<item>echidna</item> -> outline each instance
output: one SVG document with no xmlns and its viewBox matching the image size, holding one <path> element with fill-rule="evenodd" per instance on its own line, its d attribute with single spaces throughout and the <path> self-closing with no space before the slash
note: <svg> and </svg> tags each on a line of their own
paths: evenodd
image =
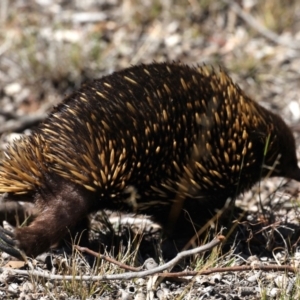
<svg viewBox="0 0 300 300">
<path fill-rule="evenodd" d="M 187 234 L 189 225 L 182 225 L 188 219 L 197 223 L 204 207 L 222 207 L 229 197 L 234 198 L 265 176 L 282 176 L 300 181 L 300 170 L 297 165 L 294 137 L 290 130 L 281 118 L 262 107 L 251 99 L 222 71 L 215 71 L 206 67 L 194 67 L 173 63 L 155 63 L 148 65 L 135 66 L 91 82 L 69 96 L 53 110 L 49 117 L 28 136 L 16 141 L 9 146 L 0 165 L 0 193 L 8 193 L 8 199 L 32 201 L 39 209 L 39 216 L 27 227 L 14 229 L 14 245 L 30 256 L 35 256 L 43 252 L 67 233 L 68 228 L 72 228 L 92 211 L 105 209 L 134 212 L 149 215 L 163 226 L 168 226 L 170 210 L 179 199 L 183 199 L 181 212 L 174 228 L 177 233 Z M 10 240 L 4 249 L 9 252 Z"/>
</svg>

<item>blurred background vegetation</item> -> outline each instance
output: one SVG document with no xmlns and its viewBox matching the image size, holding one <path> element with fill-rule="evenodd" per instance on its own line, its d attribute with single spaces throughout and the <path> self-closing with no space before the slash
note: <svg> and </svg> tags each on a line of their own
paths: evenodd
<svg viewBox="0 0 300 300">
<path fill-rule="evenodd" d="M 224 67 L 245 90 L 251 96 L 275 109 L 284 110 L 288 118 L 297 121 L 300 117 L 289 107 L 299 107 L 298 89 L 300 64 L 300 2 L 296 0 L 283 1 L 279 0 L 268 0 L 264 1 L 252 0 L 235 1 L 223 0 L 161 0 L 145 0 L 141 1 L 133 0 L 87 0 L 83 1 L 51 0 L 0 0 L 0 111 L 7 113 L 15 112 L 19 115 L 47 111 L 73 90 L 79 87 L 81 83 L 129 66 L 133 64 L 148 63 L 155 61 L 179 61 L 189 64 L 211 64 Z M 268 37 L 269 30 L 273 36 L 273 40 Z M 2 115 L 2 123 L 6 119 Z"/>
</svg>

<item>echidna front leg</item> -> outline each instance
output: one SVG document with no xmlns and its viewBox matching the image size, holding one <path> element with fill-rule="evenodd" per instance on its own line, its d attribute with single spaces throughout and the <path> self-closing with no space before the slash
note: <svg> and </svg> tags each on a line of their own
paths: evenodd
<svg viewBox="0 0 300 300">
<path fill-rule="evenodd" d="M 39 209 L 39 213 L 35 220 L 27 227 L 17 228 L 14 233 L 15 246 L 24 252 L 28 256 L 34 257 L 49 249 L 51 245 L 57 244 L 57 242 L 67 234 L 69 229 L 73 227 L 84 218 L 86 217 L 90 210 L 92 202 L 93 195 L 84 188 L 61 178 L 57 179 L 50 178 L 47 186 L 47 190 L 38 191 L 35 197 L 35 203 Z M 7 252 L 5 249 L 1 249 Z"/>
</svg>

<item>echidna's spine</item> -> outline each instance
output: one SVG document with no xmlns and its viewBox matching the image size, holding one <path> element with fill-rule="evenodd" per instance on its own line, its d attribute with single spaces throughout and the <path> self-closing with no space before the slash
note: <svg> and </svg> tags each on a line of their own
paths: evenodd
<svg viewBox="0 0 300 300">
<path fill-rule="evenodd" d="M 174 195 L 180 190 L 184 197 L 194 198 L 201 197 L 205 198 L 234 195 L 248 188 L 273 168 L 273 173 L 279 175 L 285 173 L 273 166 L 282 155 L 282 139 L 288 139 L 280 135 L 281 128 L 291 133 L 279 117 L 267 111 L 245 95 L 223 71 L 215 71 L 206 67 L 191 67 L 175 64 L 153 64 L 133 67 L 92 82 L 70 96 L 52 112 L 48 119 L 35 130 L 32 136 L 17 143 L 9 149 L 0 169 L 0 191 L 23 193 L 46 184 L 43 173 L 54 173 L 84 187 L 88 190 L 99 194 L 99 199 L 111 199 L 112 204 L 127 206 L 124 200 L 124 191 L 131 187 L 138 188 L 140 210 L 146 209 L 150 206 L 168 205 Z M 294 151 L 294 142 L 291 136 L 292 148 L 290 152 Z M 291 156 L 294 164 L 296 160 L 294 152 Z M 281 168 L 283 163 L 278 162 L 276 167 Z"/>
</svg>

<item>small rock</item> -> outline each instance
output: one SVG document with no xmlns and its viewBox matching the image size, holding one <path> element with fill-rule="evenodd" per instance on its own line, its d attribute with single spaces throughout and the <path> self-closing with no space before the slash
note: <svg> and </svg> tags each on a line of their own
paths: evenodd
<svg viewBox="0 0 300 300">
<path fill-rule="evenodd" d="M 145 294 L 140 292 L 141 293 L 138 293 L 135 295 L 134 300 L 146 300 L 146 295 Z"/>
<path fill-rule="evenodd" d="M 251 255 L 253 256 L 249 256 L 247 259 L 247 261 L 248 263 L 259 262 L 259 260 L 257 256 L 255 255 Z"/>
<path fill-rule="evenodd" d="M 8 270 L 4 270 L 0 275 L 0 283 L 4 283 L 3 284 L 7 283 L 8 280 L 10 276 L 11 276 L 9 271 Z"/>
<path fill-rule="evenodd" d="M 259 278 L 261 274 L 261 271 L 260 271 L 255 274 L 247 278 L 247 281 L 250 282 L 257 282 L 257 281 Z"/>
<path fill-rule="evenodd" d="M 19 285 L 14 283 L 11 283 L 8 287 L 8 291 L 13 294 L 17 294 L 19 291 Z"/>
<path fill-rule="evenodd" d="M 45 283 L 45 286 L 50 290 L 52 290 L 54 287 L 54 285 L 50 282 L 49 281 Z"/>
<path fill-rule="evenodd" d="M 267 295 L 274 298 L 280 294 L 280 289 L 276 288 L 273 288 L 267 292 Z"/>
<path fill-rule="evenodd" d="M 148 258 L 144 263 L 144 267 L 148 270 L 154 269 L 154 268 L 158 266 L 158 265 L 153 258 Z"/>
<path fill-rule="evenodd" d="M 222 279 L 222 278 L 221 274 L 216 274 L 211 277 L 211 278 L 214 283 L 219 283 Z"/>
<path fill-rule="evenodd" d="M 168 296 L 170 292 L 169 289 L 165 288 L 164 288 L 157 290 L 156 295 L 159 300 L 164 300 L 168 299 Z"/>
<path fill-rule="evenodd" d="M 21 292 L 22 291 L 26 294 L 33 291 L 34 289 L 34 288 L 33 284 L 29 282 L 25 282 L 20 288 Z"/>
<path fill-rule="evenodd" d="M 238 291 L 238 292 L 241 297 L 243 297 L 255 294 L 256 292 L 255 288 L 251 287 L 240 287 Z"/>
<path fill-rule="evenodd" d="M 120 297 L 117 299 L 124 300 L 132 300 L 132 295 L 130 294 L 126 291 L 122 289 L 119 290 Z"/>
<path fill-rule="evenodd" d="M 4 91 L 6 95 L 11 96 L 16 94 L 20 92 L 21 90 L 21 86 L 20 84 L 15 82 L 16 83 L 12 83 L 8 85 L 4 88 Z"/>
<path fill-rule="evenodd" d="M 144 278 L 139 278 L 135 280 L 135 284 L 141 286 L 145 285 L 145 281 L 146 282 Z"/>
<path fill-rule="evenodd" d="M 274 281 L 277 287 L 282 289 L 286 289 L 287 285 L 288 285 L 289 279 L 286 275 L 280 275 L 275 277 Z"/>
</svg>

